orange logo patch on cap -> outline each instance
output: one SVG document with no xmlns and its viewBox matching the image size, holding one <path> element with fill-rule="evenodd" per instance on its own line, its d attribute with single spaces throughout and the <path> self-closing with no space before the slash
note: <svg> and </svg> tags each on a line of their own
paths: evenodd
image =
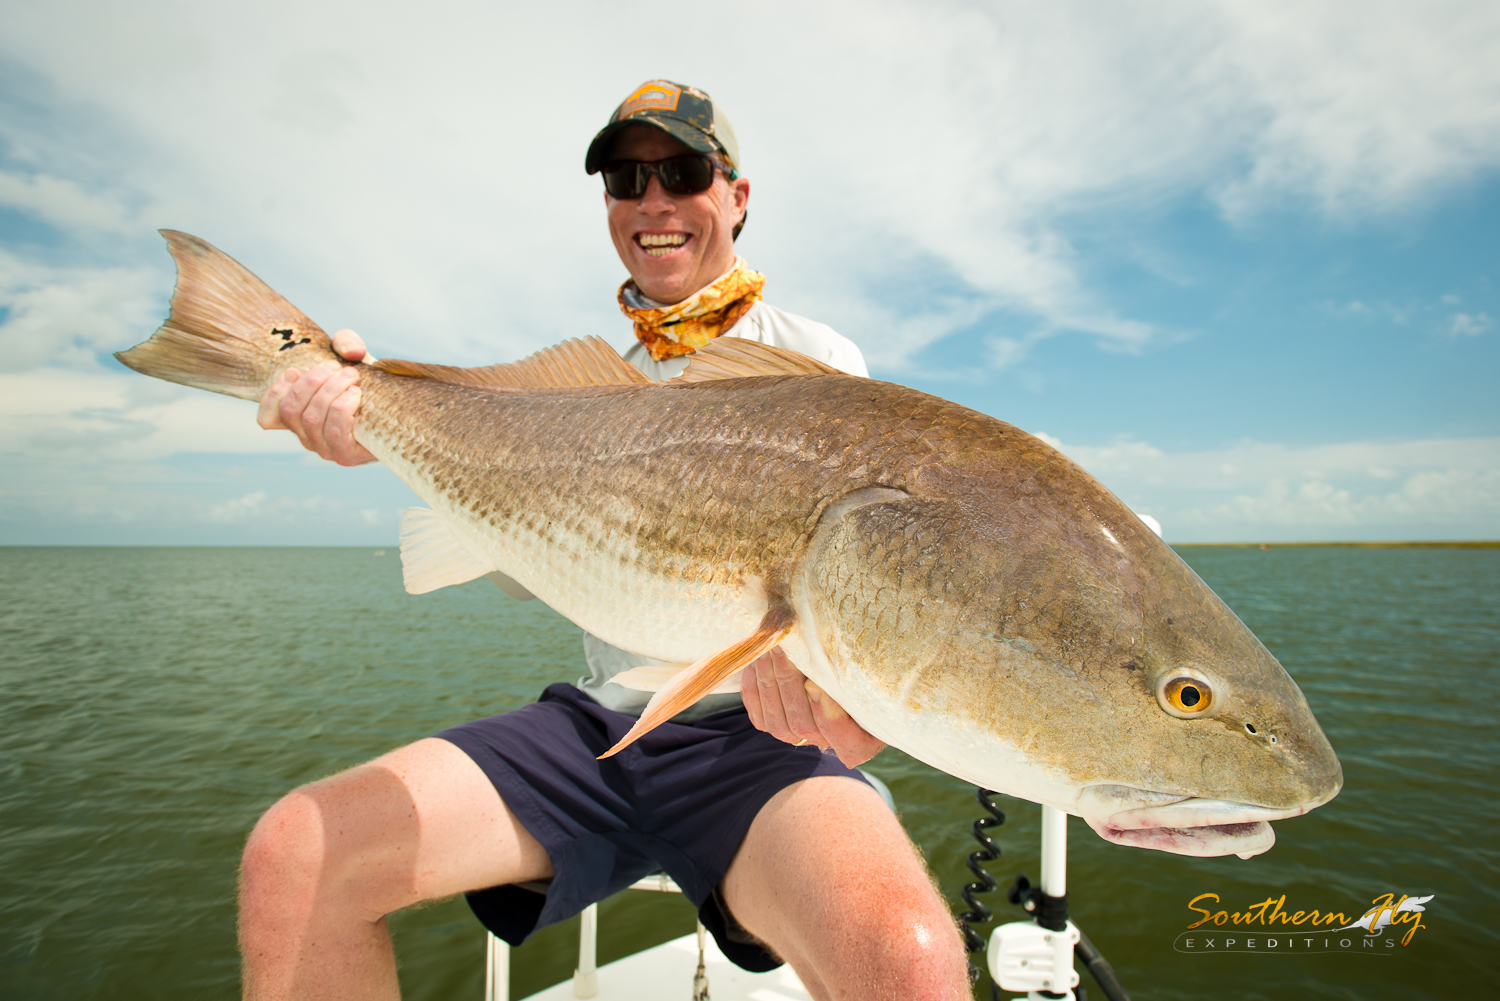
<svg viewBox="0 0 1500 1001">
<path fill-rule="evenodd" d="M 622 119 L 638 112 L 654 110 L 672 111 L 676 109 L 681 93 L 680 88 L 666 81 L 655 80 L 642 84 L 622 103 L 617 113 L 618 118 Z"/>
</svg>

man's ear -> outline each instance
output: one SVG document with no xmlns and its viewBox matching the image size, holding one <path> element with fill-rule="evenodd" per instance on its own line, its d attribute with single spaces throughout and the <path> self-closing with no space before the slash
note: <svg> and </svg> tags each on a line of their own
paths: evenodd
<svg viewBox="0 0 1500 1001">
<path fill-rule="evenodd" d="M 736 179 L 731 183 L 735 207 L 740 210 L 741 219 L 747 210 L 750 193 L 750 183 L 747 178 L 741 177 Z"/>
</svg>

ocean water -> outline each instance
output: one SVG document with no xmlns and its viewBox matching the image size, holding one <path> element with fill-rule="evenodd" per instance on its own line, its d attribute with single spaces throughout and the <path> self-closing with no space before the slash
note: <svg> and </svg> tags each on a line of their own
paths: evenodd
<svg viewBox="0 0 1500 1001">
<path fill-rule="evenodd" d="M 485 581 L 414 598 L 403 593 L 394 549 L 0 549 L 0 998 L 232 998 L 239 990 L 233 903 L 239 851 L 257 815 L 289 789 L 455 723 L 526 704 L 548 683 L 580 673 L 579 631 L 538 603 L 512 603 Z M 1277 823 L 1278 846 L 1258 859 L 1191 859 L 1107 845 L 1076 819 L 1070 822 L 1071 917 L 1091 936 L 1137 999 L 1413 998 L 1493 995 L 1500 970 L 1500 802 L 1493 773 L 1500 756 L 1500 551 L 1467 549 L 1185 548 L 1182 552 L 1297 678 L 1342 759 L 1347 785 L 1337 800 L 1307 816 Z M 480 998 L 483 934 L 459 898 L 414 909 L 391 920 L 406 998 Z M 868 767 L 891 785 L 907 828 L 956 903 L 976 809 L 971 788 L 889 749 Z M 1385 945 L 1409 924 L 1364 945 L 1361 929 L 1270 946 L 1256 924 L 1188 931 L 1191 899 L 1216 893 L 1226 914 L 1284 896 L 1284 911 L 1341 911 L 1354 921 L 1381 895 L 1432 896 L 1408 945 Z M 692 909 L 674 895 L 627 893 L 604 903 L 599 956 L 604 962 L 692 930 Z M 515 954 L 513 990 L 519 998 L 570 976 L 576 950 L 576 921 L 542 931 Z M 1001 797 L 1010 820 L 997 831 L 1004 856 L 989 866 L 1005 887 L 1018 871 L 1037 875 L 1038 808 Z M 999 892 L 989 895 L 1000 921 L 1020 917 Z M 848 831 L 849 852 L 859 852 L 860 832 Z"/>
</svg>

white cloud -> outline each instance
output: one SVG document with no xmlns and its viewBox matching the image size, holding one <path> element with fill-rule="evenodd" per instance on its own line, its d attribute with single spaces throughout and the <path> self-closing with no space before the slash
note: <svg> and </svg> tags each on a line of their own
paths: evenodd
<svg viewBox="0 0 1500 1001">
<path fill-rule="evenodd" d="M 1173 453 L 1141 441 L 1123 440 L 1100 446 L 1065 444 L 1050 436 L 1040 435 L 1094 475 L 1132 507 L 1153 512 L 1162 520 L 1169 541 L 1235 541 L 1265 537 L 1268 532 L 1287 538 L 1500 537 L 1500 438 L 1441 439 L 1399 442 L 1356 442 L 1300 447 L 1250 441 L 1218 449 Z"/>
<path fill-rule="evenodd" d="M 997 337 L 990 340 L 990 364 L 995 369 L 1002 370 L 1015 366 L 1025 359 L 1035 338 L 1018 339 L 1009 337 Z"/>
<path fill-rule="evenodd" d="M 52 224 L 69 229 L 123 231 L 129 226 L 137 224 L 122 205 L 108 197 L 90 193 L 73 181 L 40 174 L 28 176 L 0 170 L 0 205 L 20 211 Z"/>
<path fill-rule="evenodd" d="M 1326 479 L 1308 478 L 1298 482 L 1276 477 L 1255 494 L 1239 494 L 1215 506 L 1186 512 L 1202 525 L 1218 522 L 1255 529 L 1324 526 L 1341 534 L 1373 526 L 1383 528 L 1393 525 L 1455 526 L 1480 525 L 1486 539 L 1500 533 L 1500 469 L 1451 468 L 1411 473 L 1395 490 L 1366 492 L 1337 486 Z"/>
<path fill-rule="evenodd" d="M 296 454 L 301 449 L 289 433 L 264 431 L 256 425 L 253 403 L 145 380 L 134 373 L 41 369 L 23 373 L 0 373 L 0 455 L 40 458 L 64 452 L 79 461 L 108 456 L 111 460 L 149 462 L 183 452 Z"/>
<path fill-rule="evenodd" d="M 1451 332 L 1456 335 L 1465 336 L 1476 336 L 1483 333 L 1491 327 L 1491 320 L 1488 314 L 1482 312 L 1476 314 L 1460 313 L 1455 314 L 1452 319 Z"/>
<path fill-rule="evenodd" d="M 238 524 L 256 517 L 264 511 L 269 497 L 265 491 L 254 491 L 240 497 L 221 502 L 206 504 L 201 510 L 203 520 L 216 524 Z"/>
<path fill-rule="evenodd" d="M 1236 220 L 1294 199 L 1333 216 L 1394 210 L 1500 164 L 1500 7 L 1483 2 L 1301 4 L 1285 1 L 1147 5 L 884 2 L 764 5 L 694 12 L 695 35 L 735 39 L 734 46 L 692 45 L 648 56 L 620 41 L 613 6 L 583 5 L 569 18 L 550 8 L 453 0 L 423 8 L 282 1 L 242 7 L 141 2 L 125 13 L 62 0 L 10 10 L 2 48 L 55 89 L 58 101 L 91 109 L 137 146 L 115 170 L 67 155 L 57 136 L 27 134 L 24 122 L 0 125 L 29 166 L 0 184 L 0 197 L 79 232 L 118 229 L 139 218 L 195 230 L 239 256 L 327 326 L 358 325 L 390 351 L 472 361 L 513 357 L 582 330 L 626 337 L 611 296 L 621 271 L 604 236 L 598 184 L 579 170 L 583 146 L 616 99 L 642 78 L 660 72 L 707 85 L 733 113 L 756 190 L 745 250 L 770 275 L 772 300 L 855 332 L 877 366 L 904 366 L 928 345 L 998 308 L 1032 317 L 1038 337 L 1073 329 L 1129 351 L 1159 334 L 1147 321 L 1121 314 L 1083 274 L 1069 235 L 1081 212 L 1139 209 L 1161 200 L 1211 193 Z M 648 2 L 633 14 L 644 23 L 679 20 L 680 9 Z"/>
<path fill-rule="evenodd" d="M 99 268 L 50 266 L 27 261 L 0 249 L 0 308 L 6 315 L 0 326 L 0 371 L 18 372 L 49 364 L 96 368 L 98 352 L 121 349 L 142 339 L 165 313 L 165 290 L 157 287 L 161 277 L 143 268 L 111 267 Z"/>
<path fill-rule="evenodd" d="M 1266 201 L 1289 195 L 1310 196 L 1326 212 L 1337 215 L 1394 208 L 1427 196 L 1434 187 L 1465 180 L 1494 167 L 1500 150 L 1500 73 L 1500 9 L 1486 2 L 1448 2 L 1416 6 L 1393 1 L 1311 5 L 1288 0 L 1249 3 L 1226 0 L 1217 5 L 1228 27 L 1219 52 L 1242 78 L 1249 103 L 1236 108 L 1235 122 L 1258 105 L 1262 119 L 1243 151 L 1251 158 L 1248 171 L 1219 185 L 1221 202 L 1232 215 L 1254 214 Z"/>
</svg>

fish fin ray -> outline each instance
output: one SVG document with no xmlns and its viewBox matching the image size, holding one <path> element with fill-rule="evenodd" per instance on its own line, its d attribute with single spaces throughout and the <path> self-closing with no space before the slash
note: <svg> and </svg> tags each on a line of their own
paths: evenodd
<svg viewBox="0 0 1500 1001">
<path fill-rule="evenodd" d="M 629 689 L 646 692 L 656 692 L 670 682 L 673 677 L 691 666 L 683 664 L 654 664 L 635 667 L 610 677 L 609 681 Z M 741 686 L 740 678 L 742 671 L 736 670 L 717 685 L 708 695 L 739 693 Z"/>
<path fill-rule="evenodd" d="M 466 582 L 497 571 L 492 564 L 476 558 L 463 548 L 445 521 L 436 512 L 426 508 L 411 507 L 403 514 L 400 525 L 400 551 L 405 589 L 412 594 L 422 594 L 444 587 Z"/>
<path fill-rule="evenodd" d="M 746 638 L 710 655 L 680 671 L 654 695 L 633 727 L 613 748 L 598 757 L 602 760 L 612 756 L 627 747 L 641 736 L 685 710 L 716 689 L 732 675 L 765 653 L 787 636 L 795 625 L 795 614 L 784 602 L 776 601 L 766 613 L 756 631 Z"/>
<path fill-rule="evenodd" d="M 177 278 L 166 321 L 144 342 L 115 355 L 125 366 L 149 376 L 243 399 L 258 400 L 287 367 L 309 368 L 323 361 L 337 359 L 326 332 L 237 261 L 201 239 L 182 232 L 161 229 L 176 264 Z"/>
<path fill-rule="evenodd" d="M 847 375 L 839 369 L 795 351 L 730 336 L 715 339 L 694 351 L 686 371 L 668 382 L 672 384 L 685 384 L 726 379 L 782 375 L 817 375 L 824 374 Z"/>
<path fill-rule="evenodd" d="M 597 337 L 571 339 L 537 352 L 517 362 L 470 368 L 422 363 L 398 359 L 386 359 L 371 363 L 373 367 L 391 374 L 430 379 L 441 382 L 497 392 L 532 389 L 563 388 L 586 388 L 619 385 L 654 385 L 652 381 L 632 365 L 622 359 L 608 343 Z"/>
</svg>

